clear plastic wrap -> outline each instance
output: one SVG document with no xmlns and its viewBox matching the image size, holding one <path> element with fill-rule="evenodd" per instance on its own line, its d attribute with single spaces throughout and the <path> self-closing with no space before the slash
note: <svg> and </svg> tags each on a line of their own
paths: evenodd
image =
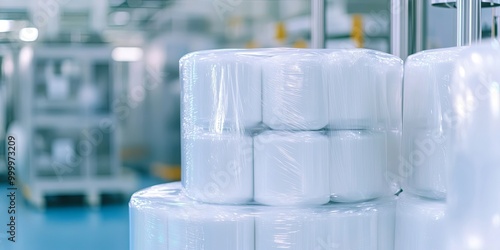
<svg viewBox="0 0 500 250">
<path fill-rule="evenodd" d="M 327 83 L 329 87 L 329 129 L 336 130 L 369 129 L 401 130 L 402 102 L 402 77 L 403 71 L 402 60 L 395 56 L 375 51 L 363 49 L 346 50 L 326 52 L 327 56 L 324 61 Z"/>
<path fill-rule="evenodd" d="M 220 132 L 224 130 L 242 131 L 246 128 L 256 127 L 262 121 L 261 106 L 261 70 L 259 65 L 254 62 L 259 57 L 247 55 L 241 50 L 219 50 L 217 51 L 205 51 L 189 54 L 181 59 L 180 64 L 182 81 L 190 84 L 182 84 L 182 90 L 185 94 L 182 98 L 182 121 L 184 128 L 192 132 L 201 129 L 213 132 Z"/>
<path fill-rule="evenodd" d="M 317 249 L 348 249 L 381 250 L 393 249 L 394 232 L 395 197 L 389 197 L 368 202 L 353 204 L 330 203 L 326 205 L 307 207 L 272 207 L 257 205 L 217 205 L 201 203 L 189 199 L 185 194 L 179 182 L 154 186 L 136 193 L 130 199 L 130 250 L 163 250 L 194 250 L 207 249 L 228 250 Z"/>
<path fill-rule="evenodd" d="M 397 202 L 396 217 L 396 226 L 395 249 L 400 250 L 428 250 L 433 249 L 437 250 L 441 249 L 444 250 L 446 245 L 446 228 L 445 211 L 446 205 L 445 201 L 428 199 L 403 193 L 399 197 Z"/>
<path fill-rule="evenodd" d="M 311 131 L 265 131 L 254 138 L 254 152 L 255 164 L 254 169 L 255 177 L 254 198 L 256 202 L 268 205 L 319 205 L 328 203 L 330 199 L 329 183 L 328 172 L 329 160 L 328 141 L 327 136 L 320 132 Z"/>
<path fill-rule="evenodd" d="M 387 156 L 386 134 L 381 132 L 365 131 L 361 130 L 357 131 L 344 130 L 330 132 L 330 153 L 332 162 L 330 172 L 330 189 L 332 197 L 332 201 L 343 202 L 349 202 L 372 199 L 377 197 L 381 197 L 396 192 L 390 188 L 392 187 L 386 178 L 387 164 Z"/>
<path fill-rule="evenodd" d="M 263 117 L 263 122 L 272 129 L 285 130 L 317 130 L 326 127 L 328 123 L 328 96 L 325 72 L 322 67 L 324 63 L 324 58 L 318 53 L 285 53 L 271 57 L 263 61 L 263 97 L 262 101 Z"/>
<path fill-rule="evenodd" d="M 402 151 L 403 151 L 399 173 L 404 176 L 403 189 L 409 192 L 431 198 L 445 199 L 446 193 L 446 169 L 449 165 L 450 135 L 453 129 L 451 122 L 452 108 L 450 88 L 454 67 L 460 53 L 463 49 L 462 47 L 450 48 L 424 51 L 410 56 L 405 65 L 404 88 L 404 105 L 403 128 Z"/>
<path fill-rule="evenodd" d="M 447 214 L 449 230 L 448 249 L 458 250 L 463 249 L 500 249 L 500 180 L 500 71 L 498 67 L 500 63 L 500 43 L 495 40 L 468 48 L 461 53 L 455 71 L 451 88 L 453 108 L 453 123 L 456 128 L 453 139 L 452 163 L 449 169 L 447 201 Z"/>
<path fill-rule="evenodd" d="M 222 204 L 242 204 L 252 200 L 267 205 L 317 205 L 327 203 L 332 195 L 335 201 L 361 201 L 394 194 L 396 190 L 388 173 L 394 170 L 398 161 L 402 119 L 402 60 L 392 55 L 363 49 L 339 50 L 282 49 L 234 50 L 216 50 L 191 53 L 180 60 L 182 115 L 182 181 L 188 195 L 199 201 Z M 362 142 L 354 146 L 348 143 L 336 143 L 331 135 L 341 134 L 345 131 L 366 134 L 378 134 L 376 142 Z M 253 139 L 253 148 L 249 149 L 248 137 Z M 353 175 L 354 171 L 372 174 Z M 363 150 L 362 154 L 351 150 Z M 353 156 L 359 159 L 349 161 Z M 332 159 L 333 153 L 338 158 Z"/>
</svg>

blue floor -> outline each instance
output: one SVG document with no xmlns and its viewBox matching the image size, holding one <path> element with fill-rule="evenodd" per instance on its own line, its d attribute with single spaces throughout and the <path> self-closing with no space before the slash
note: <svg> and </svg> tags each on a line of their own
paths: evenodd
<svg viewBox="0 0 500 250">
<path fill-rule="evenodd" d="M 129 230 L 128 207 L 127 201 L 103 206 L 97 209 L 90 208 L 84 205 L 62 206 L 50 206 L 43 210 L 35 208 L 23 200 L 17 200 L 16 237 L 16 243 L 7 242 L 7 222 L 9 224 L 7 186 L 4 182 L 0 186 L 0 250 L 78 250 L 129 250 Z M 163 182 L 159 180 L 148 177 L 141 180 L 139 189 Z"/>
</svg>

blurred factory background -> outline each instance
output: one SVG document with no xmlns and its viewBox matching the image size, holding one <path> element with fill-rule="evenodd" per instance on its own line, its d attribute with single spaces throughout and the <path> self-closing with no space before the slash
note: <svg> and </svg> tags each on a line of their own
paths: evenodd
<svg viewBox="0 0 500 250">
<path fill-rule="evenodd" d="M 139 189 L 156 183 L 178 180 L 180 176 L 180 121 L 178 60 L 186 53 L 198 50 L 222 48 L 310 47 L 311 2 L 307 0 L 10 0 L 0 0 L 0 139 L 5 140 L 6 133 L 16 136 L 16 177 L 18 189 L 18 241 L 15 245 L 6 243 L 7 233 L 0 226 L 0 249 L 9 246 L 17 249 L 128 249 L 128 219 L 127 202 L 130 194 Z M 328 0 L 326 6 L 326 47 L 331 48 L 346 48 L 363 47 L 390 52 L 390 0 Z M 427 49 L 455 46 L 456 10 L 431 7 L 428 2 L 425 40 Z M 7 220 L 7 174 L 5 141 L 2 141 L 0 155 L 0 212 L 0 225 Z M 483 15 L 483 34 L 491 34 L 491 9 L 485 9 Z"/>
</svg>

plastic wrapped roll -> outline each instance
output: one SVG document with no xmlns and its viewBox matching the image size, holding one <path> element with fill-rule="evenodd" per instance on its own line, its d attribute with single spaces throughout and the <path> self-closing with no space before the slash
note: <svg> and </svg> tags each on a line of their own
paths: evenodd
<svg viewBox="0 0 500 250">
<path fill-rule="evenodd" d="M 404 162 L 412 167 L 412 170 L 405 180 L 403 189 L 408 192 L 430 198 L 437 199 L 446 199 L 446 168 L 450 165 L 449 152 L 449 135 L 444 135 L 443 131 L 417 131 L 405 131 L 404 137 L 405 139 L 405 155 Z"/>
<path fill-rule="evenodd" d="M 446 48 L 421 52 L 410 56 L 405 66 L 404 110 L 402 148 L 403 153 L 401 162 L 408 170 L 403 177 L 403 190 L 430 198 L 444 199 L 446 195 L 445 182 L 446 178 L 445 171 L 449 164 L 449 139 L 452 128 L 450 122 L 453 117 L 450 87 L 454 67 L 459 55 L 463 48 Z"/>
<path fill-rule="evenodd" d="M 321 218 L 320 213 L 315 212 L 313 209 L 308 210 L 304 209 L 292 208 L 288 210 L 281 208 L 274 208 L 270 207 L 256 218 L 256 250 L 281 249 L 314 249 L 314 246 L 318 246 L 322 244 L 328 244 L 328 222 L 325 218 Z"/>
<path fill-rule="evenodd" d="M 394 225 L 395 203 L 392 198 L 357 204 L 331 204 L 313 208 L 268 208 L 260 210 L 260 214 L 256 217 L 255 227 L 256 231 L 256 250 L 283 249 L 292 249 L 296 250 L 309 249 L 356 249 L 371 250 L 394 249 Z"/>
<path fill-rule="evenodd" d="M 400 187 L 402 180 L 399 172 L 401 157 L 401 146 L 402 130 L 392 130 L 386 132 L 387 152 L 387 163 L 388 169 L 387 167 L 388 174 L 387 172 L 388 181 L 395 186 Z"/>
<path fill-rule="evenodd" d="M 447 249 L 459 250 L 464 249 L 500 249 L 500 191 L 500 128 L 500 72 L 497 67 L 500 63 L 500 43 L 495 40 L 468 48 L 462 52 L 458 60 L 451 87 L 455 132 L 452 141 L 452 163 L 449 169 L 447 197 L 447 209 L 446 213 L 449 236 Z"/>
<path fill-rule="evenodd" d="M 184 193 L 179 182 L 154 186 L 134 194 L 129 202 L 130 216 L 130 250 L 154 250 L 158 249 L 173 250 L 183 249 L 188 250 L 248 250 L 261 249 L 265 250 L 280 249 L 343 249 L 383 250 L 393 249 L 394 235 L 394 215 L 395 203 L 394 198 L 389 198 L 354 204 L 340 204 L 330 203 L 326 205 L 305 208 L 271 207 L 256 205 L 233 206 L 205 204 L 190 200 Z"/>
<path fill-rule="evenodd" d="M 182 210 L 175 214 L 170 214 L 168 218 L 168 229 L 169 249 L 184 249 L 188 250 L 207 249 L 237 249 L 254 250 L 254 244 L 255 240 L 254 233 L 254 220 L 251 209 L 247 208 L 229 207 L 219 207 L 202 205 L 198 205 Z"/>
<path fill-rule="evenodd" d="M 198 203 L 187 198 L 181 189 L 180 183 L 158 185 L 138 192 L 133 195 L 129 204 L 130 210 L 130 242 L 131 250 L 146 250 L 167 249 L 176 250 L 180 249 L 191 250 L 207 249 L 228 250 L 254 250 L 254 216 L 249 207 L 220 206 Z"/>
<path fill-rule="evenodd" d="M 349 129 L 400 129 L 402 116 L 401 108 L 402 92 L 402 79 L 403 65 L 402 60 L 394 56 L 387 54 L 370 50 L 357 49 L 355 50 L 342 50 L 329 52 L 325 64 L 329 89 L 329 127 L 332 129 L 342 130 Z"/>
<path fill-rule="evenodd" d="M 444 201 L 427 199 L 416 196 L 402 194 L 397 202 L 396 219 L 396 226 L 395 249 L 400 250 L 418 250 L 441 249 L 445 249 L 446 238 L 445 209 L 446 205 Z"/>
<path fill-rule="evenodd" d="M 261 94 L 261 71 L 260 64 L 256 63 L 260 56 L 254 55 L 247 51 L 241 50 L 212 50 L 191 53 L 185 56 L 180 60 L 182 125 L 184 129 L 191 131 L 201 128 L 216 132 L 224 130 L 241 131 L 257 126 L 262 121 Z"/>
<path fill-rule="evenodd" d="M 425 51 L 409 56 L 405 65 L 405 71 L 404 80 L 405 84 L 404 91 L 404 125 L 414 128 L 433 130 L 446 126 L 446 116 L 451 114 L 452 109 L 450 95 L 450 86 L 455 64 L 461 51 L 463 51 L 463 47 L 450 48 L 431 50 Z"/>
<path fill-rule="evenodd" d="M 387 156 L 386 133 L 359 130 L 361 131 L 334 131 L 330 132 L 330 149 L 331 155 L 330 178 L 330 188 L 332 201 L 343 202 L 352 202 L 366 200 L 393 194 L 396 190 L 391 190 L 391 184 L 386 177 L 387 171 Z"/>
<path fill-rule="evenodd" d="M 264 123 L 273 129 L 306 130 L 315 130 L 320 129 L 326 126 L 328 122 L 327 116 L 328 112 L 328 98 L 324 76 L 324 71 L 322 67 L 323 57 L 321 53 L 315 53 L 314 50 L 299 50 L 293 53 L 281 54 L 269 58 L 263 61 L 263 119 Z"/>
<path fill-rule="evenodd" d="M 255 176 L 254 191 L 254 198 L 256 202 L 268 205 L 312 205 L 324 204 L 329 201 L 328 162 L 328 140 L 326 136 L 320 132 L 299 132 L 265 131 L 254 138 L 254 153 L 255 161 L 254 172 Z"/>
<path fill-rule="evenodd" d="M 228 203 L 237 204 L 246 203 L 252 200 L 253 196 L 253 141 L 250 136 L 226 133 L 219 134 L 202 133 L 183 138 L 182 143 L 183 156 L 182 181 L 188 195 L 194 199 L 205 202 L 214 203 Z"/>
</svg>

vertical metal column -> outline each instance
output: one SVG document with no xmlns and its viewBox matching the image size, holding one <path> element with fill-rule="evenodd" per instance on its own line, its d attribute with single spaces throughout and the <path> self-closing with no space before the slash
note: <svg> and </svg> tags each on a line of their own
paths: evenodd
<svg viewBox="0 0 500 250">
<path fill-rule="evenodd" d="M 414 33 L 415 47 L 413 53 L 425 50 L 427 42 L 427 0 L 413 0 L 414 13 L 413 22 L 415 22 L 415 29 Z"/>
<path fill-rule="evenodd" d="M 492 8 L 492 18 L 493 16 L 492 25 L 492 38 L 499 38 L 500 18 L 500 8 Z"/>
<path fill-rule="evenodd" d="M 481 39 L 481 0 L 457 0 L 457 45 L 462 46 L 469 45 L 478 41 Z"/>
<path fill-rule="evenodd" d="M 408 56 L 409 47 L 408 26 L 408 17 L 406 13 L 408 13 L 408 1 L 404 0 L 391 0 L 391 54 L 395 55 L 404 59 Z"/>
<path fill-rule="evenodd" d="M 325 48 L 325 26 L 326 21 L 325 16 L 325 4 L 326 0 L 311 0 L 311 28 L 311 48 Z"/>
<path fill-rule="evenodd" d="M 426 5 L 427 1 L 423 0 L 391 0 L 391 53 L 404 59 L 408 56 L 412 54 L 426 49 Z"/>
</svg>

